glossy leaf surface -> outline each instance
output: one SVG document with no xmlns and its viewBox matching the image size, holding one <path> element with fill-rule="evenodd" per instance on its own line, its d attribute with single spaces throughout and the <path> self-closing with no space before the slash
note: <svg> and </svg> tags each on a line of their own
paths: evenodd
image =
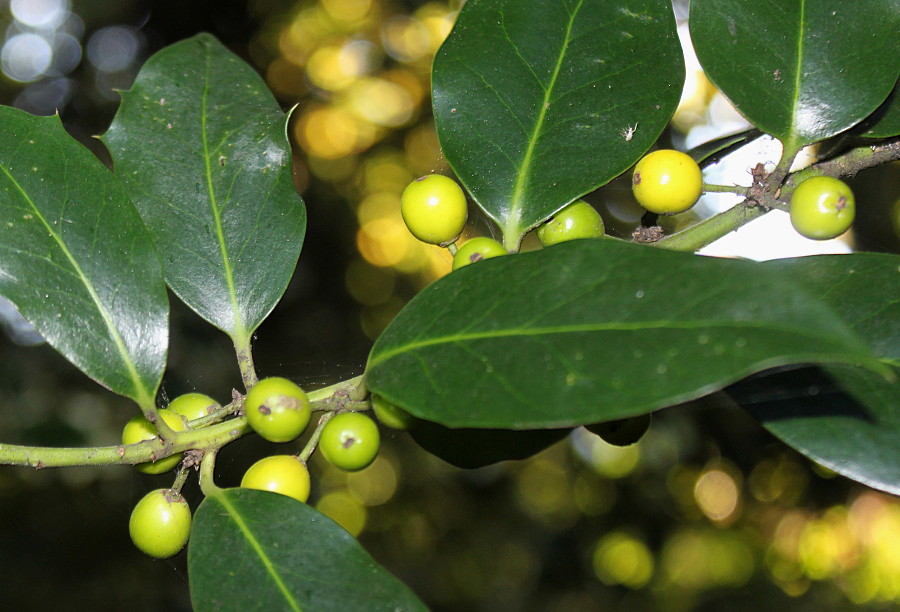
<svg viewBox="0 0 900 612">
<path fill-rule="evenodd" d="M 501 226 L 507 247 L 517 247 L 522 235 L 568 203 L 602 185 L 627 169 L 649 148 L 667 124 L 679 100 L 685 71 L 669 0 L 627 0 L 612 3 L 601 0 L 471 0 L 465 4 L 450 35 L 435 57 L 432 80 L 434 113 L 441 145 L 448 162 L 482 209 Z"/>
<path fill-rule="evenodd" d="M 823 369 L 779 373 L 738 383 L 732 391 L 733 395 L 776 436 L 814 460 L 846 476 L 891 493 L 900 494 L 900 387 L 900 278 L 900 258 L 889 254 L 859 253 L 852 256 L 838 255 L 801 258 L 771 262 L 766 265 L 785 271 L 823 299 L 885 361 L 893 364 L 894 379 L 890 380 L 863 368 L 848 366 L 828 366 Z"/>
<path fill-rule="evenodd" d="M 49 343 L 87 375 L 113 391 L 136 400 L 141 406 L 151 406 L 164 369 L 168 342 L 168 304 L 159 261 L 148 232 L 119 180 L 106 169 L 89 151 L 69 136 L 58 117 L 36 117 L 10 107 L 0 107 L 0 294 L 12 302 Z"/>
<path fill-rule="evenodd" d="M 862 135 L 866 137 L 877 138 L 889 138 L 895 136 L 900 135 L 900 84 L 897 84 L 891 93 L 885 101 L 864 123 Z"/>
<path fill-rule="evenodd" d="M 248 489 L 226 489 L 204 500 L 195 514 L 188 552 L 188 558 L 192 605 L 197 612 L 220 610 L 283 610 L 311 612 L 361 610 L 392 612 L 425 611 L 425 607 L 407 587 L 377 564 L 350 534 L 331 520 L 305 504 L 283 495 Z"/>
<path fill-rule="evenodd" d="M 900 402 L 900 368 L 894 368 L 894 383 L 871 371 L 850 366 L 829 366 L 825 368 L 782 372 L 740 382 L 729 389 L 729 394 L 781 440 L 815 461 L 847 477 L 895 495 L 900 495 Z"/>
<path fill-rule="evenodd" d="M 691 37 L 700 62 L 710 79 L 753 124 L 782 141 L 788 151 L 830 137 L 854 125 L 872 113 L 885 99 L 895 84 L 900 66 L 895 37 L 900 27 L 900 4 L 895 0 L 815 0 L 786 0 L 764 4 L 755 0 L 692 0 L 690 18 Z"/>
<path fill-rule="evenodd" d="M 116 173 L 125 181 L 160 250 L 168 284 L 180 298 L 205 319 L 237 339 L 246 339 L 278 302 L 294 270 L 305 231 L 305 209 L 292 183 L 291 152 L 285 132 L 286 118 L 261 78 L 247 65 L 210 35 L 202 34 L 163 49 L 145 62 L 131 90 L 122 93 L 122 105 L 103 140 L 112 152 Z"/>
<path fill-rule="evenodd" d="M 417 416 L 452 427 L 529 429 L 572 426 L 636 415 L 707 394 L 752 373 L 779 365 L 795 363 L 860 363 L 884 372 L 885 368 L 862 339 L 834 309 L 784 271 L 751 262 L 701 257 L 610 240 L 584 240 L 565 243 L 539 251 L 486 260 L 451 273 L 415 297 L 385 330 L 370 353 L 366 380 L 368 388 Z"/>
</svg>

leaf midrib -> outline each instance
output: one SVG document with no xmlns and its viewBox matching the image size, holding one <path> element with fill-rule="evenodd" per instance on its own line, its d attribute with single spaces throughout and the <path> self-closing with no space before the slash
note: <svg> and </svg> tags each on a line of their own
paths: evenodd
<svg viewBox="0 0 900 612">
<path fill-rule="evenodd" d="M 504 236 L 507 248 L 511 248 L 510 240 L 518 240 L 521 233 L 520 223 L 524 206 L 525 191 L 530 177 L 532 161 L 539 137 L 544 125 L 549 108 L 551 95 L 556 85 L 571 38 L 572 27 L 584 0 L 580 0 L 570 15 L 563 43 L 559 52 L 556 64 L 549 83 L 544 92 L 544 96 L 539 108 L 538 116 L 528 142 L 525 154 L 518 169 L 516 182 L 512 194 L 507 226 L 504 230 Z"/>
<path fill-rule="evenodd" d="M 229 332 L 236 344 L 243 341 L 247 335 L 244 325 L 236 290 L 233 270 L 226 242 L 213 178 L 211 158 L 213 154 L 209 147 L 207 122 L 208 114 L 208 98 L 211 67 L 211 53 L 207 52 L 204 79 L 204 86 L 201 98 L 201 112 L 200 116 L 204 169 L 211 211 L 223 266 L 223 272 L 233 316 L 233 328 Z"/>
<path fill-rule="evenodd" d="M 259 558 L 265 570 L 272 579 L 288 604 L 293 611 L 302 612 L 302 609 L 296 601 L 276 570 L 274 564 L 265 552 L 262 546 L 241 516 L 237 509 L 230 503 L 225 494 L 219 494 L 215 498 L 226 510 L 233 521 Z"/>
<path fill-rule="evenodd" d="M 651 329 L 707 329 L 719 327 L 755 329 L 761 326 L 751 321 L 729 321 L 725 323 L 717 323 L 708 321 L 688 322 L 675 322 L 667 320 L 627 323 L 579 324 L 529 328 L 505 329 L 447 335 L 407 343 L 376 355 L 367 365 L 368 370 L 398 355 L 433 346 L 479 340 L 500 338 L 540 336 L 558 334 L 615 331 L 639 331 Z M 791 328 L 780 329 L 769 325 L 766 330 L 795 334 L 798 330 Z M 873 362 L 878 360 L 873 356 Z"/>
<path fill-rule="evenodd" d="M 34 218 L 39 219 L 45 229 L 69 262 L 76 276 L 81 282 L 101 316 L 110 336 L 134 386 L 135 401 L 141 406 L 153 405 L 154 399 L 145 386 L 130 353 L 115 324 L 112 317 L 96 291 L 91 281 L 83 271 L 77 260 L 62 239 L 42 213 L 33 200 L 5 165 L 0 164 L 0 168 L 31 209 Z"/>
</svg>

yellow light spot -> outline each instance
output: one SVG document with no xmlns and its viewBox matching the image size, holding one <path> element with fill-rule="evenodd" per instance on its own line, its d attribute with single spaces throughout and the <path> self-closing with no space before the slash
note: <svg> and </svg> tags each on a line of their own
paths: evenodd
<svg viewBox="0 0 900 612">
<path fill-rule="evenodd" d="M 351 496 L 360 503 L 366 506 L 375 506 L 383 504 L 390 500 L 396 492 L 397 486 L 397 474 L 391 461 L 380 454 L 371 465 L 363 471 L 349 474 L 347 481 L 348 490 Z"/>
<path fill-rule="evenodd" d="M 325 158 L 311 155 L 307 157 L 308 168 L 311 173 L 321 180 L 337 183 L 349 178 L 354 174 L 358 161 L 358 156 L 350 154 L 342 157 L 334 158 Z"/>
<path fill-rule="evenodd" d="M 750 546 L 739 533 L 714 529 L 682 529 L 669 538 L 663 548 L 661 565 L 666 581 L 686 589 L 699 590 L 720 586 L 740 586 L 750 580 L 754 572 L 753 552 Z"/>
<path fill-rule="evenodd" d="M 403 223 L 391 218 L 381 217 L 366 222 L 357 232 L 357 247 L 361 255 L 369 262 L 377 266 L 395 266 L 403 260 L 415 240 Z"/>
<path fill-rule="evenodd" d="M 356 538 L 363 530 L 366 523 L 367 513 L 366 508 L 345 491 L 335 491 L 323 495 L 315 505 L 316 509 L 338 523 L 352 535 Z"/>
<path fill-rule="evenodd" d="M 297 66 L 280 56 L 270 63 L 266 70 L 266 81 L 270 88 L 278 95 L 282 97 L 293 98 L 299 98 L 307 93 L 307 89 L 303 73 Z"/>
<path fill-rule="evenodd" d="M 313 84 L 322 89 L 329 91 L 337 91 L 349 87 L 364 71 L 364 63 L 359 54 L 354 52 L 353 47 L 328 45 L 318 48 L 309 59 L 307 66 L 307 76 Z"/>
<path fill-rule="evenodd" d="M 736 483 L 732 477 L 724 471 L 717 469 L 705 471 L 697 480 L 694 487 L 694 495 L 697 505 L 704 514 L 713 521 L 721 523 L 733 518 L 738 508 L 740 493 Z"/>
<path fill-rule="evenodd" d="M 622 478 L 631 473 L 637 466 L 640 460 L 640 442 L 636 444 L 625 447 L 610 445 L 597 436 L 590 436 L 589 443 L 591 447 L 591 460 L 594 471 L 599 474 L 611 478 Z"/>
<path fill-rule="evenodd" d="M 396 210 L 399 211 L 399 196 L 405 188 L 415 177 L 407 167 L 402 153 L 395 149 L 379 149 L 368 156 L 362 168 L 362 177 L 360 183 L 360 188 L 363 193 L 369 194 L 383 192 L 395 194 L 396 198 Z"/>
<path fill-rule="evenodd" d="M 360 118 L 385 127 L 398 127 L 408 122 L 412 116 L 413 105 L 409 95 L 402 87 L 384 79 L 374 78 L 368 78 L 357 82 L 349 89 L 349 108 Z"/>
<path fill-rule="evenodd" d="M 559 462 L 546 458 L 537 457 L 527 462 L 516 476 L 516 498 L 520 506 L 533 515 L 559 528 L 577 517 L 577 510 L 572 503 L 572 492 L 567 472 Z"/>
<path fill-rule="evenodd" d="M 430 43 L 429 54 L 434 54 L 450 33 L 456 17 L 456 12 L 449 11 L 446 5 L 436 2 L 430 2 L 417 9 L 414 13 L 414 17 L 420 21 L 429 33 L 430 39 Z"/>
<path fill-rule="evenodd" d="M 396 283 L 396 276 L 389 268 L 377 267 L 361 259 L 355 259 L 349 264 L 345 273 L 345 280 L 347 289 L 351 296 L 359 303 L 371 306 L 383 304 L 392 296 Z"/>
<path fill-rule="evenodd" d="M 387 53 L 395 59 L 401 62 L 413 62 L 426 56 L 431 50 L 431 36 L 429 31 L 422 22 L 417 19 L 404 15 L 397 15 L 386 20 L 382 25 L 382 42 Z"/>
<path fill-rule="evenodd" d="M 365 19 L 372 8 L 372 0 L 320 0 L 322 6 L 331 18 L 337 21 L 349 23 L 356 22 Z"/>
<path fill-rule="evenodd" d="M 417 126 L 408 131 L 404 140 L 404 146 L 406 154 L 406 162 L 416 175 L 423 175 L 446 168 L 446 162 L 443 158 L 434 123 L 429 122 L 422 125 Z"/>
<path fill-rule="evenodd" d="M 361 315 L 360 320 L 361 326 L 367 337 L 373 340 L 377 338 L 403 307 L 404 303 L 398 298 L 394 296 L 383 304 L 373 307 L 365 309 Z"/>
<path fill-rule="evenodd" d="M 295 123 L 294 132 L 297 142 L 301 147 L 312 155 L 328 159 L 334 159 L 362 150 L 367 146 L 366 142 L 367 138 L 363 133 L 358 121 L 352 114 L 343 109 L 330 107 L 313 109 L 305 114 Z"/>
<path fill-rule="evenodd" d="M 633 589 L 639 589 L 648 583 L 653 574 L 654 568 L 653 556 L 648 547 L 640 540 L 622 532 L 613 532 L 600 539 L 595 548 L 593 556 L 593 566 L 596 576 L 603 582 L 610 585 L 620 584 Z"/>
<path fill-rule="evenodd" d="M 330 33 L 327 16 L 317 6 L 300 11 L 288 26 L 282 30 L 278 39 L 278 48 L 282 55 L 289 61 L 299 66 L 304 66 L 315 49 L 321 44 L 322 38 Z"/>
</svg>

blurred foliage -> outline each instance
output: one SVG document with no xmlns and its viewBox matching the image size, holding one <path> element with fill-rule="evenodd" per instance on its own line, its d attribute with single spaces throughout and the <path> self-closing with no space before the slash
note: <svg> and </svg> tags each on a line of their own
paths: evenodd
<svg viewBox="0 0 900 612">
<path fill-rule="evenodd" d="M 461 471 L 423 452 L 403 433 L 387 432 L 383 454 L 365 471 L 346 475 L 315 459 L 312 504 L 348 528 L 376 558 L 418 592 L 435 611 L 748 610 L 787 608 L 794 610 L 887 609 L 900 602 L 900 502 L 834 475 L 778 443 L 740 410 L 715 395 L 691 405 L 658 413 L 648 434 L 635 446 L 615 448 L 582 429 L 530 460 Z M 88 137 L 105 129 L 118 102 L 112 88 L 127 88 L 144 58 L 160 47 L 200 31 L 210 31 L 258 68 L 285 108 L 295 107 L 290 130 L 296 148 L 295 179 L 310 208 L 309 234 L 295 280 L 255 342 L 260 373 L 287 375 L 310 389 L 360 372 L 371 342 L 412 294 L 450 270 L 446 251 L 417 242 L 406 230 L 399 215 L 399 196 L 410 179 L 431 172 L 449 172 L 436 139 L 428 95 L 431 58 L 451 28 L 461 1 L 318 0 L 35 2 L 63 13 L 44 21 L 15 0 L 0 7 L 7 38 L 29 33 L 41 38 L 52 52 L 43 71 L 15 74 L 5 59 L 0 86 L 1 101 L 43 115 L 59 110 L 68 129 L 101 156 L 105 152 Z M 189 610 L 184 555 L 165 562 L 150 561 L 132 547 L 126 529 L 131 506 L 151 487 L 166 485 L 170 476 L 148 476 L 124 469 L 33 470 L 0 468 L 0 561 L 6 610 Z M 19 347 L 0 335 L 0 441 L 68 445 L 113 445 L 134 409 L 127 401 L 100 390 L 47 347 Z M 173 302 L 173 330 L 164 397 L 196 389 L 224 402 L 240 380 L 227 339 Z M 702 73 L 689 70 L 688 86 L 668 138 L 680 142 L 713 114 L 737 122 Z M 594 199 L 613 231 L 626 236 L 640 218 L 626 184 L 613 183 Z M 243 470 L 273 446 L 251 437 L 227 447 L 219 459 L 221 485 L 236 486 Z M 192 483 L 185 491 L 195 508 L 200 493 Z M 477 221 L 466 233 L 483 235 L 491 230 Z M 865 183 L 890 185 L 897 173 Z"/>
</svg>

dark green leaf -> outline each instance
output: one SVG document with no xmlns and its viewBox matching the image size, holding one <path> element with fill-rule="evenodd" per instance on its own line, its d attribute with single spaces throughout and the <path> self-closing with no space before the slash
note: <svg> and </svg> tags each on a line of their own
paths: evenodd
<svg viewBox="0 0 900 612">
<path fill-rule="evenodd" d="M 790 363 L 855 363 L 886 371 L 861 338 L 824 302 L 784 272 L 752 262 L 711 258 L 630 244 L 611 239 L 572 241 L 538 251 L 487 260 L 454 272 L 427 288 L 409 303 L 374 344 L 367 368 L 367 387 L 419 417 L 453 427 L 530 429 L 573 426 L 631 416 L 699 397 L 759 370 Z"/>
<path fill-rule="evenodd" d="M 888 254 L 868 253 L 856 253 L 851 255 L 830 255 L 770 261 L 764 265 L 783 270 L 802 283 L 813 293 L 817 295 L 859 335 L 871 348 L 876 355 L 900 366 L 900 257 Z"/>
<path fill-rule="evenodd" d="M 850 366 L 829 366 L 823 369 L 810 368 L 760 376 L 739 383 L 728 389 L 732 397 L 763 423 L 765 427 L 786 443 L 817 462 L 847 477 L 895 495 L 900 495 L 900 421 L 898 414 L 900 403 L 900 368 L 894 368 L 895 382 L 889 382 L 871 371 Z"/>
<path fill-rule="evenodd" d="M 58 351 L 97 382 L 145 406 L 152 406 L 165 365 L 168 342 L 168 304 L 159 262 L 149 235 L 121 183 L 92 154 L 67 134 L 58 117 L 36 117 L 12 108 L 0 107 L 0 290 Z"/>
<path fill-rule="evenodd" d="M 864 123 L 864 130 L 861 134 L 865 137 L 876 138 L 888 138 L 900 135 L 900 92 L 900 84 L 896 84 L 892 92 L 885 101 Z"/>
<path fill-rule="evenodd" d="M 441 145 L 448 162 L 483 210 L 501 226 L 507 247 L 516 248 L 524 233 L 576 198 L 599 187 L 627 169 L 651 146 L 669 121 L 680 97 L 684 76 L 683 60 L 669 0 L 469 0 L 461 11 L 456 26 L 436 56 L 433 71 L 434 112 Z"/>
<path fill-rule="evenodd" d="M 725 136 L 718 138 L 700 145 L 686 152 L 700 165 L 705 166 L 714 163 L 730 153 L 762 136 L 762 132 L 756 129 L 750 129 L 738 133 Z"/>
<path fill-rule="evenodd" d="M 788 152 L 832 136 L 856 124 L 875 110 L 889 94 L 900 70 L 900 56 L 897 52 L 896 39 L 900 26 L 900 3 L 896 0 L 816 0 L 782 0 L 766 3 L 755 0 L 692 0 L 690 18 L 691 36 L 699 59 L 710 79 L 752 123 L 781 140 Z"/>
<path fill-rule="evenodd" d="M 410 431 L 413 438 L 423 449 L 455 466 L 468 469 L 481 467 L 502 461 L 525 459 L 549 447 L 567 436 L 570 429 L 548 429 L 528 431 L 517 431 L 505 429 L 451 429 L 435 423 L 423 421 Z"/>
<path fill-rule="evenodd" d="M 135 202 L 159 247 L 168 284 L 186 304 L 237 341 L 243 343 L 278 302 L 293 272 L 301 248 L 305 226 L 305 209 L 292 183 L 290 147 L 285 132 L 286 118 L 261 79 L 251 68 L 209 35 L 200 35 L 161 50 L 145 63 L 132 89 L 122 93 L 122 105 L 103 140 L 111 150 L 117 174 L 129 185 Z"/>
<path fill-rule="evenodd" d="M 305 504 L 279 494 L 247 489 L 227 489 L 205 499 L 196 512 L 188 550 L 189 573 L 192 605 L 197 612 L 228 610 L 302 611 L 307 612 L 360 610 L 394 612 L 427 610 L 408 588 L 376 563 L 351 535 L 331 520 Z"/>
</svg>

